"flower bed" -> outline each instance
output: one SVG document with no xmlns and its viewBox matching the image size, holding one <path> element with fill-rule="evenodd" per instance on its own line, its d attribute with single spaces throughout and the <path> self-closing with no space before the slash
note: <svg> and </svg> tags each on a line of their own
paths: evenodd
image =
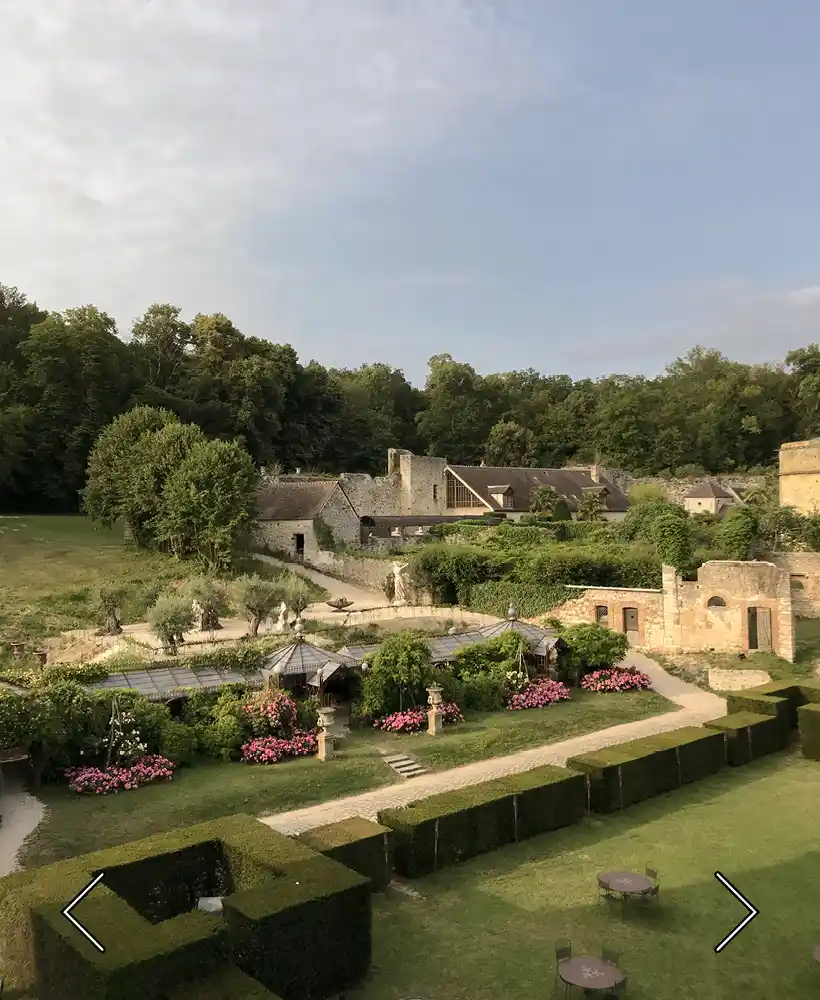
<svg viewBox="0 0 820 1000">
<path fill-rule="evenodd" d="M 308 756 L 316 753 L 318 748 L 318 741 L 316 733 L 294 730 L 292 738 L 280 738 L 272 736 L 257 738 L 242 746 L 242 759 L 244 763 L 261 764 L 272 764 L 290 757 Z"/>
<path fill-rule="evenodd" d="M 570 691 L 566 686 L 558 681 L 542 679 L 535 681 L 527 686 L 523 692 L 510 694 L 507 705 L 508 710 L 516 711 L 521 710 L 546 707 L 562 700 L 570 700 Z"/>
<path fill-rule="evenodd" d="M 415 707 L 410 709 L 394 713 L 377 720 L 373 723 L 373 727 L 387 732 L 402 733 L 408 733 L 419 732 L 427 726 L 428 716 L 426 708 Z M 443 703 L 441 707 L 443 712 L 442 722 L 446 725 L 455 724 L 463 721 L 463 716 L 457 704 L 453 703 Z"/>
<path fill-rule="evenodd" d="M 105 770 L 95 767 L 68 768 L 64 773 L 72 790 L 81 794 L 95 794 L 100 795 L 116 793 L 122 790 L 132 790 L 161 779 L 171 780 L 175 765 L 166 758 L 156 755 L 147 755 L 128 767 L 111 767 Z"/>
<path fill-rule="evenodd" d="M 595 671 L 586 675 L 583 679 L 581 685 L 584 690 L 596 692 L 619 692 L 650 689 L 651 685 L 651 679 L 648 675 L 633 669 L 622 669 L 613 667 Z"/>
</svg>

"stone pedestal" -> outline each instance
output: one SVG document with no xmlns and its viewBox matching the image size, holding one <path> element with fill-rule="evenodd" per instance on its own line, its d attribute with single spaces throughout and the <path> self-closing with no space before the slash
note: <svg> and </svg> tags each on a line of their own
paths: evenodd
<svg viewBox="0 0 820 1000">
<path fill-rule="evenodd" d="M 444 714 L 439 707 L 431 707 L 427 713 L 428 719 L 428 734 L 432 736 L 437 736 L 441 735 L 443 727 L 443 720 Z"/>
<path fill-rule="evenodd" d="M 317 756 L 319 760 L 325 762 L 333 759 L 335 750 L 335 738 L 323 730 L 318 733 L 318 745 Z"/>
</svg>

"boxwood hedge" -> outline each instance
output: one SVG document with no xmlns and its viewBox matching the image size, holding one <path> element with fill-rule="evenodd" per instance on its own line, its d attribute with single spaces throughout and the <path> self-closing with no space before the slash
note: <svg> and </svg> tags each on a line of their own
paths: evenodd
<svg viewBox="0 0 820 1000">
<path fill-rule="evenodd" d="M 784 717 L 778 707 L 778 715 L 759 714 L 751 712 L 737 712 L 704 724 L 707 728 L 725 733 L 726 740 L 727 763 L 733 766 L 738 766 L 785 748 L 789 737 L 789 730 L 782 725 Z M 781 703 L 788 705 L 784 698 Z"/>
<path fill-rule="evenodd" d="M 798 717 L 800 738 L 803 755 L 808 758 L 820 760 L 820 703 L 809 703 L 798 708 Z"/>
<path fill-rule="evenodd" d="M 0 881 L 0 948 L 8 981 L 21 992 L 34 991 L 40 1000 L 163 1000 L 170 989 L 214 975 L 231 963 L 284 1000 L 299 1000 L 327 996 L 353 984 L 366 973 L 370 959 L 370 881 L 247 816 L 232 816 L 9 876 Z M 65 919 L 61 910 L 101 871 L 104 879 L 73 911 L 106 950 L 101 954 Z M 200 895 L 224 895 L 222 919 L 193 908 Z M 314 949 L 324 957 L 322 963 L 304 961 Z M 285 937 L 289 947 L 276 951 L 270 942 L 281 942 Z"/>
<path fill-rule="evenodd" d="M 583 816 L 585 808 L 585 787 L 583 777 L 561 768 L 548 766 L 430 797 L 402 808 L 384 810 L 378 815 L 379 823 L 394 830 L 395 869 L 400 875 L 415 878 L 512 842 L 577 822 Z"/>
<path fill-rule="evenodd" d="M 353 817 L 346 820 L 313 829 L 299 835 L 298 839 L 307 846 L 370 879 L 373 889 L 377 891 L 385 889 L 390 881 L 393 869 L 393 832 L 388 828 L 360 817 Z"/>
</svg>

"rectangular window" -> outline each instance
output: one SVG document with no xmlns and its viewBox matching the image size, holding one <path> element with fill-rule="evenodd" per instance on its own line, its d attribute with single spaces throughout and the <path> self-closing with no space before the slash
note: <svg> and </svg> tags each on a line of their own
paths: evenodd
<svg viewBox="0 0 820 1000">
<path fill-rule="evenodd" d="M 503 501 L 503 507 L 508 508 L 513 508 L 513 496 L 510 492 L 506 494 L 504 494 Z"/>
<path fill-rule="evenodd" d="M 438 503 L 438 487 L 435 483 L 432 487 L 432 498 L 434 503 Z"/>
<path fill-rule="evenodd" d="M 604 625 L 608 623 L 608 606 L 596 606 L 595 611 L 595 619 L 596 623 Z"/>
</svg>

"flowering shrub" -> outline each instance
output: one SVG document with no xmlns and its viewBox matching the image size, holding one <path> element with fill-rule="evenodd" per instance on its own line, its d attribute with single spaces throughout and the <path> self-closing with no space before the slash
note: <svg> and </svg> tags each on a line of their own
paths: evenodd
<svg viewBox="0 0 820 1000">
<path fill-rule="evenodd" d="M 101 795 L 118 792 L 122 790 L 132 790 L 161 779 L 169 780 L 173 777 L 174 764 L 166 758 L 156 755 L 146 755 L 129 767 L 111 767 L 105 770 L 95 767 L 69 768 L 64 773 L 72 790 L 81 794 L 94 794 Z"/>
<path fill-rule="evenodd" d="M 415 707 L 404 711 L 393 713 L 373 722 L 374 727 L 383 731 L 398 733 L 405 732 L 419 732 L 427 726 L 427 710 L 420 707 Z M 455 724 L 464 720 L 457 703 L 442 703 L 443 717 L 442 721 L 444 725 Z"/>
<path fill-rule="evenodd" d="M 242 747 L 242 759 L 244 763 L 263 764 L 272 764 L 288 757 L 307 756 L 317 753 L 318 741 L 316 733 L 295 730 L 291 738 L 283 739 L 271 736 L 253 739 Z"/>
<path fill-rule="evenodd" d="M 522 670 L 514 670 L 506 672 L 505 677 L 506 684 L 508 691 L 518 693 L 522 692 L 526 689 L 530 682 L 530 678 L 526 671 Z"/>
<path fill-rule="evenodd" d="M 632 690 L 643 690 L 651 687 L 651 679 L 648 675 L 632 669 L 606 668 L 589 673 L 583 678 L 581 686 L 585 690 L 599 692 L 620 692 Z"/>
<path fill-rule="evenodd" d="M 254 694 L 244 706 L 244 711 L 248 715 L 254 735 L 258 737 L 273 736 L 284 738 L 294 732 L 297 718 L 297 706 L 295 701 L 283 692 L 270 686 Z"/>
<path fill-rule="evenodd" d="M 121 767 L 141 760 L 146 751 L 147 747 L 141 738 L 133 713 L 124 709 L 114 713 L 112 720 L 112 727 L 109 735 L 103 742 L 103 746 L 109 751 L 112 761 L 116 761 Z"/>
<path fill-rule="evenodd" d="M 510 694 L 507 705 L 509 710 L 520 710 L 545 707 L 562 700 L 570 700 L 570 691 L 565 685 L 557 681 L 542 679 L 530 683 L 523 692 Z"/>
</svg>

